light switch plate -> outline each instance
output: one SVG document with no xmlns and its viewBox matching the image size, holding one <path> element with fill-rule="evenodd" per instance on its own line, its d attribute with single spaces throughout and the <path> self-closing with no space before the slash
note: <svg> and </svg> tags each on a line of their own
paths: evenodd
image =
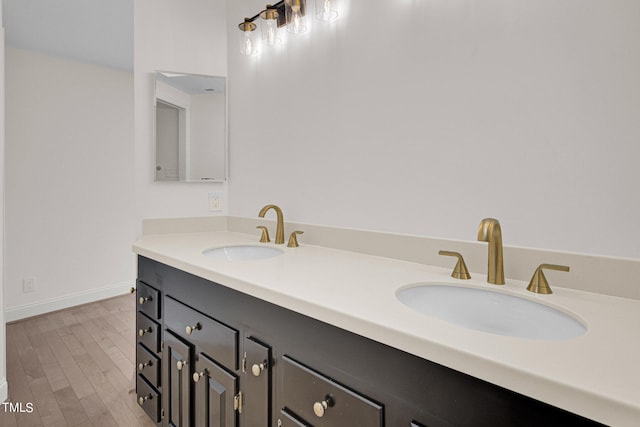
<svg viewBox="0 0 640 427">
<path fill-rule="evenodd" d="M 209 206 L 209 211 L 213 212 L 218 211 L 222 211 L 222 193 L 220 192 L 209 192 L 208 196 Z"/>
</svg>

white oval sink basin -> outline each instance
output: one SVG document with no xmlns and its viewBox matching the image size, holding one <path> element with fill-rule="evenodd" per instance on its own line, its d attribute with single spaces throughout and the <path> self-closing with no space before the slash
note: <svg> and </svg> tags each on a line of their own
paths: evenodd
<svg viewBox="0 0 640 427">
<path fill-rule="evenodd" d="M 400 302 L 417 311 L 466 328 L 500 335 L 531 339 L 562 340 L 570 339 L 583 335 L 588 328 L 571 316 L 559 310 L 524 298 L 477 288 L 455 286 L 442 283 L 426 283 L 398 290 L 396 296 Z"/>
<path fill-rule="evenodd" d="M 242 261 L 257 260 L 271 258 L 281 255 L 284 253 L 281 249 L 266 246 L 248 245 L 238 245 L 236 246 L 227 246 L 214 248 L 203 251 L 203 255 L 222 260 L 233 261 Z"/>
</svg>

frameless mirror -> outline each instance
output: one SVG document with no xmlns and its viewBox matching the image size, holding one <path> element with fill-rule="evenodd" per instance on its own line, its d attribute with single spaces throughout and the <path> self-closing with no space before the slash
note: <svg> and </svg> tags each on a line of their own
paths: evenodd
<svg viewBox="0 0 640 427">
<path fill-rule="evenodd" d="M 158 71 L 156 75 L 155 87 L 156 157 L 155 181 L 206 182 L 218 182 L 226 180 L 226 110 L 226 77 L 220 77 Z"/>
</svg>

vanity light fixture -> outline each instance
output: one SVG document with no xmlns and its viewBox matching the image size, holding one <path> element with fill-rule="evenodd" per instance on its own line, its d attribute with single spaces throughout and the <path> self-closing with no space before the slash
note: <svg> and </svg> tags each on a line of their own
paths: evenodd
<svg viewBox="0 0 640 427">
<path fill-rule="evenodd" d="M 306 0 L 282 0 L 272 5 L 266 5 L 265 9 L 250 18 L 245 18 L 243 22 L 238 26 L 243 33 L 243 38 L 241 46 L 241 52 L 246 55 L 252 54 L 257 52 L 257 47 L 254 47 L 255 40 L 251 37 L 257 28 L 255 21 L 259 18 L 261 18 L 260 24 L 262 28 L 262 39 L 265 44 L 272 46 L 279 44 L 282 41 L 278 35 L 278 29 L 286 25 L 289 32 L 296 33 L 301 33 L 305 32 L 307 28 L 305 19 L 306 11 Z"/>
<path fill-rule="evenodd" d="M 307 31 L 306 18 L 306 0 L 285 0 L 285 6 L 287 27 L 287 31 L 294 34 L 302 34 Z"/>
<path fill-rule="evenodd" d="M 250 56 L 256 55 L 258 52 L 258 48 L 256 40 L 255 31 L 257 27 L 251 20 L 250 18 L 245 18 L 244 22 L 238 25 L 239 28 L 242 32 L 242 37 L 240 43 L 240 51 L 243 55 Z"/>
<path fill-rule="evenodd" d="M 315 0 L 316 10 L 316 18 L 322 21 L 329 22 L 334 20 L 338 18 L 337 0 Z"/>
<path fill-rule="evenodd" d="M 252 17 L 247 17 L 237 27 L 242 31 L 241 46 L 241 53 L 248 56 L 257 54 L 259 50 L 256 39 L 257 24 L 255 21 L 260 17 L 261 34 L 262 42 L 269 46 L 279 45 L 282 41 L 278 30 L 285 25 L 288 32 L 295 34 L 302 34 L 307 32 L 308 27 L 306 19 L 307 11 L 307 5 L 306 0 L 282 0 L 272 5 L 268 3 L 264 9 Z M 338 16 L 338 0 L 315 0 L 315 15 L 318 20 L 328 22 L 335 20 Z"/>
<path fill-rule="evenodd" d="M 278 23 L 280 15 L 277 8 L 271 5 L 267 5 L 265 10 L 260 12 L 262 35 L 262 42 L 270 46 L 275 46 L 281 44 L 281 39 L 278 33 Z"/>
</svg>

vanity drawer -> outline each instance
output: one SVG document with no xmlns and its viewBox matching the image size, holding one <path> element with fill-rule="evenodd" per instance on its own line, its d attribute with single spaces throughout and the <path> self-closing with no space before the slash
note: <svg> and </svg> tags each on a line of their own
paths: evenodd
<svg viewBox="0 0 640 427">
<path fill-rule="evenodd" d="M 160 352 L 160 325 L 141 312 L 137 312 L 136 321 L 136 326 L 138 337 L 138 341 L 144 344 L 147 348 L 156 353 Z"/>
<path fill-rule="evenodd" d="M 238 331 L 223 324 L 189 307 L 170 297 L 166 297 L 164 301 L 165 305 L 165 327 L 171 330 L 197 347 L 198 351 L 206 354 L 217 362 L 232 370 L 238 369 Z"/>
<path fill-rule="evenodd" d="M 142 344 L 138 342 L 136 353 L 136 360 L 138 373 L 143 376 L 156 388 L 160 386 L 161 376 L 161 359 L 151 352 Z"/>
<path fill-rule="evenodd" d="M 160 408 L 161 410 L 160 394 L 145 380 L 143 376 L 139 374 L 137 377 L 136 387 L 137 393 L 137 402 L 145 411 L 154 422 L 158 423 L 160 420 Z"/>
<path fill-rule="evenodd" d="M 317 427 L 379 427 L 383 426 L 384 413 L 383 406 L 347 388 L 286 356 L 283 356 L 283 395 L 284 405 L 291 411 Z"/>
<path fill-rule="evenodd" d="M 287 408 L 285 408 L 280 411 L 281 416 L 279 420 L 281 422 L 277 425 L 284 427 L 311 427 L 311 425 L 304 422 L 300 420 L 295 416 L 289 412 Z"/>
<path fill-rule="evenodd" d="M 161 295 L 160 291 L 140 281 L 137 281 L 136 286 L 137 308 L 153 319 L 160 319 L 161 313 L 160 307 Z"/>
</svg>

